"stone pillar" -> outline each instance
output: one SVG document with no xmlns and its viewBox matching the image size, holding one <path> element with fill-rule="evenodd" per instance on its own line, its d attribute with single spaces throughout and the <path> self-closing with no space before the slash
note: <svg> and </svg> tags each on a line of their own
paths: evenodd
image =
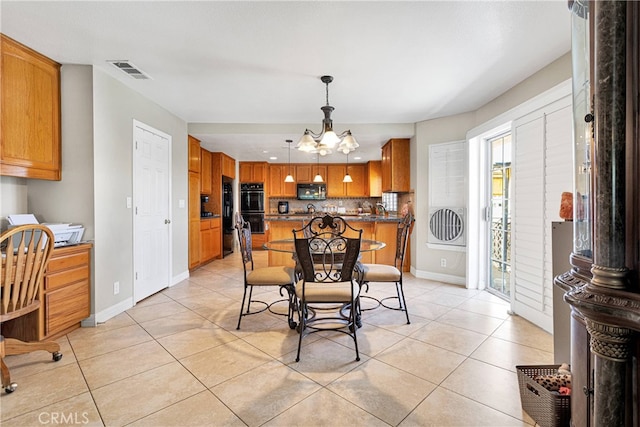
<svg viewBox="0 0 640 427">
<path fill-rule="evenodd" d="M 627 3 L 622 1 L 594 1 L 595 32 L 594 73 L 594 130 L 595 134 L 594 155 L 596 168 L 593 185 L 594 193 L 594 255 L 590 288 L 596 293 L 609 289 L 624 290 L 628 287 L 628 271 L 625 265 L 625 205 L 626 99 L 626 27 Z M 591 336 L 590 345 L 594 358 L 594 417 L 593 422 L 595 426 L 622 427 L 626 425 L 629 414 L 626 396 L 629 360 L 630 356 L 629 347 L 631 332 L 627 329 L 608 325 L 586 317 L 587 328 Z"/>
</svg>

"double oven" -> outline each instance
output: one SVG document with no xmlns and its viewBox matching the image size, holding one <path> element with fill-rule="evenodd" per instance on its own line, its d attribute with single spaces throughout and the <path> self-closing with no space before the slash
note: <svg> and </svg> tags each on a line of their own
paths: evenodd
<svg viewBox="0 0 640 427">
<path fill-rule="evenodd" d="M 253 234 L 264 234 L 265 230 L 264 224 L 265 204 L 264 183 L 241 183 L 240 200 L 240 209 L 243 219 L 249 223 Z"/>
</svg>

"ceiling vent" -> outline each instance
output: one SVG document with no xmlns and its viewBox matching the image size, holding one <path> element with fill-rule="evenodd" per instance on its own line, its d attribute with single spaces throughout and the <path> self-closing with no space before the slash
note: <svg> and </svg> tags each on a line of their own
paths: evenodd
<svg viewBox="0 0 640 427">
<path fill-rule="evenodd" d="M 146 79 L 150 79 L 150 77 L 136 66 L 130 62 L 126 60 L 111 60 L 107 61 L 131 77 L 135 79 L 143 80 Z"/>
</svg>

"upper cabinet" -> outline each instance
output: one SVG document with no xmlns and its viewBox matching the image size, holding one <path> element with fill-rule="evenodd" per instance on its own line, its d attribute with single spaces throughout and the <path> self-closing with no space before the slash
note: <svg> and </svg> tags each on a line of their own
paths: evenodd
<svg viewBox="0 0 640 427">
<path fill-rule="evenodd" d="M 222 175 L 227 177 L 231 179 L 235 179 L 235 159 L 221 152 L 221 163 Z"/>
<path fill-rule="evenodd" d="M 382 148 L 382 192 L 410 192 L 410 177 L 409 158 L 410 152 L 409 143 L 409 139 L 390 139 Z"/>
<path fill-rule="evenodd" d="M 212 193 L 212 156 L 210 151 L 201 148 L 200 169 L 200 193 L 208 195 Z"/>
<path fill-rule="evenodd" d="M 381 165 L 382 161 L 369 161 L 366 166 L 367 184 L 368 188 L 366 188 L 368 197 L 382 197 L 382 184 L 381 171 L 382 167 Z"/>
<path fill-rule="evenodd" d="M 0 153 L 0 175 L 51 180 L 61 180 L 60 97 L 60 64 L 1 34 L 1 62 L 0 75 L 1 85 L 0 98 L 1 102 Z"/>
<path fill-rule="evenodd" d="M 199 140 L 189 135 L 188 138 L 188 145 L 189 165 L 188 170 L 194 172 L 200 172 L 200 161 L 201 149 Z"/>
<path fill-rule="evenodd" d="M 268 162 L 240 162 L 239 167 L 240 183 L 263 183 L 267 181 Z"/>
<path fill-rule="evenodd" d="M 296 197 L 296 182 L 290 183 L 284 182 L 285 179 L 289 172 L 289 166 L 285 164 L 271 164 L 269 167 L 269 185 L 267 185 L 269 197 L 286 197 L 291 198 Z M 295 181 L 295 167 L 291 167 L 291 171 Z"/>
<path fill-rule="evenodd" d="M 313 179 L 311 167 L 311 164 L 297 164 L 295 167 L 296 177 L 296 181 L 300 183 L 310 183 Z"/>
</svg>

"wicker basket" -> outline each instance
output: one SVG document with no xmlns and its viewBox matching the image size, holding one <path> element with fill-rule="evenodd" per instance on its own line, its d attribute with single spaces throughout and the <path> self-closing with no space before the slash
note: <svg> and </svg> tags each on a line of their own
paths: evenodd
<svg viewBox="0 0 640 427">
<path fill-rule="evenodd" d="M 556 374 L 560 365 L 548 365 L 526 366 L 516 366 L 519 385 L 522 407 L 535 422 L 543 427 L 562 427 L 569 426 L 571 413 L 570 404 L 570 396 L 556 394 L 548 390 L 536 382 L 533 378 L 539 375 L 551 375 Z"/>
</svg>

